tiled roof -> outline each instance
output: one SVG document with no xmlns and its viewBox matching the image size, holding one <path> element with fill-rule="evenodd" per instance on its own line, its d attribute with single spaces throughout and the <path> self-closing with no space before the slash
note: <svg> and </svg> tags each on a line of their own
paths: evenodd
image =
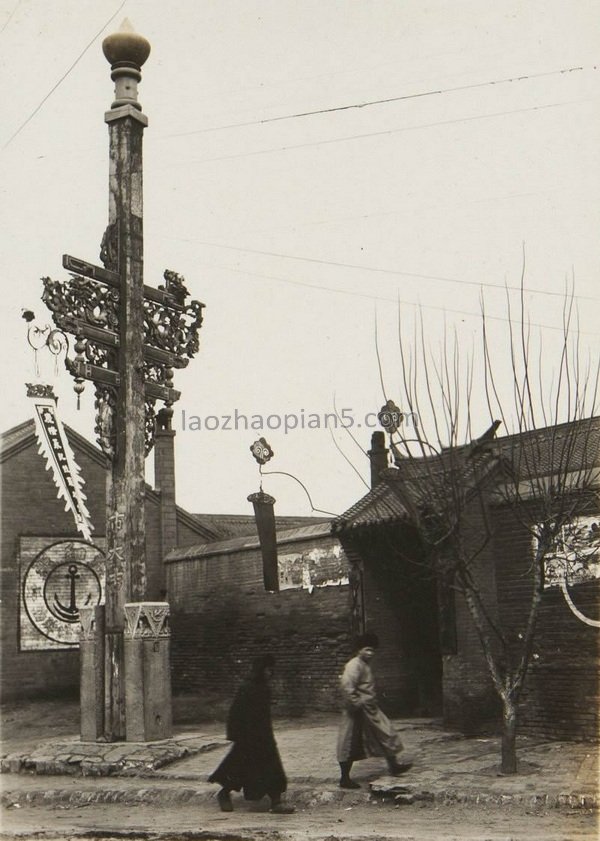
<svg viewBox="0 0 600 841">
<path fill-rule="evenodd" d="M 600 416 L 493 439 L 482 444 L 476 442 L 443 451 L 440 455 L 420 458 L 403 457 L 396 453 L 395 466 L 382 472 L 382 481 L 359 501 L 334 521 L 334 531 L 339 532 L 368 525 L 409 519 L 408 506 L 426 501 L 433 488 L 442 492 L 445 477 L 451 485 L 453 475 L 459 474 L 466 490 L 473 488 L 494 470 L 500 466 L 518 482 L 559 474 L 574 473 L 600 467 Z"/>
<path fill-rule="evenodd" d="M 257 536 L 257 531 L 255 518 L 253 514 L 240 514 L 236 515 L 228 514 L 194 514 L 193 516 L 205 527 L 209 529 L 216 535 L 216 539 L 225 539 L 239 537 Z M 317 523 L 327 522 L 328 518 L 305 516 L 275 516 L 277 529 L 289 529 Z"/>
<path fill-rule="evenodd" d="M 0 452 L 3 452 L 25 441 L 30 435 L 34 434 L 34 420 L 30 419 L 0 434 Z"/>
<path fill-rule="evenodd" d="M 183 548 L 175 548 L 165 557 L 165 562 L 170 562 L 184 560 L 190 560 L 200 557 L 232 553 L 260 548 L 260 543 L 257 535 L 246 535 L 223 540 L 212 541 Z M 332 521 L 327 521 L 277 532 L 277 546 L 285 544 L 325 537 L 332 533 Z"/>
<path fill-rule="evenodd" d="M 592 417 L 573 424 L 562 424 L 497 439 L 498 454 L 509 461 L 513 467 L 523 473 L 529 471 L 533 474 L 542 476 L 566 469 L 570 472 L 600 465 L 600 417 Z"/>
<path fill-rule="evenodd" d="M 348 510 L 334 520 L 333 525 L 333 532 L 343 531 L 349 528 L 356 528 L 379 523 L 407 520 L 408 514 L 407 510 L 385 482 L 380 482 Z"/>
<path fill-rule="evenodd" d="M 443 450 L 440 455 L 428 458 L 396 457 L 394 461 L 404 482 L 415 482 L 427 477 L 442 476 L 458 470 L 466 482 L 480 479 L 483 472 L 494 464 L 503 463 L 507 469 L 522 480 L 551 475 L 566 471 L 572 472 L 600 465 L 600 417 L 593 417 L 575 422 L 552 426 L 496 438 L 479 446 L 477 441 L 451 449 Z"/>
</svg>

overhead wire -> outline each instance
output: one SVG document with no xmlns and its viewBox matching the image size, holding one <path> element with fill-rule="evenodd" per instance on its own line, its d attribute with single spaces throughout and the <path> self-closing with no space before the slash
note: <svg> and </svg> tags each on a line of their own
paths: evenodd
<svg viewBox="0 0 600 841">
<path fill-rule="evenodd" d="M 324 219 L 314 219 L 307 221 L 296 221 L 288 224 L 257 228 L 245 228 L 239 233 L 243 236 L 253 236 L 257 234 L 271 233 L 283 231 L 295 231 L 299 228 L 312 227 L 327 225 L 333 226 L 346 222 L 391 216 L 400 216 L 416 209 L 421 211 L 433 208 L 438 208 L 445 203 L 437 201 L 424 204 L 408 205 L 402 209 L 386 210 L 376 210 L 370 213 L 355 214 L 340 216 L 334 216 Z M 563 188 L 515 193 L 508 193 L 497 195 L 491 195 L 464 200 L 463 205 L 487 203 L 494 201 L 502 201 L 544 195 L 551 195 L 557 193 L 573 192 L 577 189 L 572 185 L 568 188 Z M 405 198 L 412 199 L 417 193 L 407 193 Z M 593 206 L 597 207 L 597 201 L 593 200 Z M 589 202 L 579 202 L 580 206 Z M 450 206 L 453 202 L 445 202 Z"/>
<path fill-rule="evenodd" d="M 312 147 L 323 146 L 337 143 L 395 134 L 405 132 L 468 122 L 542 110 L 593 101 L 589 99 L 573 100 L 504 111 L 428 123 L 411 126 L 405 126 L 395 129 L 387 129 L 374 132 L 369 132 L 335 138 L 288 145 L 266 149 L 232 154 L 209 158 L 193 159 L 178 159 L 177 163 L 169 164 L 166 168 L 171 168 L 182 165 L 211 163 L 248 157 Z"/>
<path fill-rule="evenodd" d="M 258 120 L 199 129 L 186 132 L 163 135 L 169 137 L 187 136 L 235 128 L 252 126 L 287 120 L 369 107 L 431 96 L 476 89 L 484 87 L 537 79 L 552 76 L 582 71 L 590 68 L 580 66 L 558 69 L 557 70 L 493 80 L 465 85 L 431 90 L 350 104 L 266 118 Z M 593 70 L 598 69 L 594 65 Z"/>
<path fill-rule="evenodd" d="M 381 63 L 351 67 L 346 66 L 342 69 L 313 74 L 306 76 L 295 77 L 262 83 L 243 88 L 214 89 L 206 95 L 201 95 L 194 101 L 199 102 L 215 99 L 221 101 L 224 96 L 242 94 L 258 90 L 262 92 L 269 89 L 285 87 L 304 82 L 308 82 L 324 78 L 329 79 L 339 76 L 345 76 L 355 74 L 365 74 L 391 66 L 396 66 L 400 63 L 406 66 L 406 58 L 398 58 L 394 60 Z M 456 54 L 458 50 L 449 50 L 442 52 L 437 51 L 427 54 L 420 54 L 421 61 L 426 61 L 433 58 L 437 59 L 447 56 Z M 180 136 L 176 135 L 161 135 L 161 137 L 174 136 Z"/>
<path fill-rule="evenodd" d="M 411 99 L 539 78 L 561 74 L 577 72 L 587 69 L 583 65 L 535 74 L 511 77 L 449 88 L 426 91 L 394 97 L 275 117 L 247 123 L 204 129 L 186 134 L 193 134 L 245 125 L 253 125 L 353 109 L 357 109 Z M 417 126 L 404 127 L 377 132 L 290 146 L 272 150 L 264 150 L 204 160 L 200 163 L 305 147 L 345 141 L 449 124 L 563 106 L 574 103 L 570 101 L 484 115 L 479 115 Z M 342 267 L 394 275 L 398 275 L 478 286 L 482 286 L 478 282 L 352 264 L 243 248 L 198 240 L 189 240 L 207 246 Z M 94 36 L 59 80 L 2 147 L 4 150 L 31 120 L 51 95 L 67 77 L 108 24 L 119 14 L 127 0 L 123 0 L 117 9 Z M 558 296 L 563 294 L 545 290 L 526 289 L 525 292 Z M 5 24 L 5 28 L 18 7 L 19 0 Z M 501 286 L 497 284 L 485 284 L 494 288 L 515 288 Z M 577 296 L 585 300 L 599 300 L 590 296 Z M 475 315 L 466 311 L 448 310 L 467 315 Z M 556 329 L 548 325 L 536 325 L 549 329 Z M 329 291 L 341 292 L 331 287 Z M 360 294 L 346 291 L 345 294 Z M 312 284 L 304 284 L 317 289 Z M 366 296 L 386 300 L 375 296 Z"/>
<path fill-rule="evenodd" d="M 395 276 L 399 276 L 472 286 L 479 288 L 494 288 L 504 291 L 508 290 L 564 298 L 564 292 L 526 288 L 517 287 L 506 284 L 488 283 L 448 277 L 361 265 L 282 253 L 249 248 L 245 248 L 201 240 L 196 238 L 170 237 L 163 237 L 171 240 L 188 242 L 210 247 L 216 247 L 226 250 L 305 262 L 316 264 L 385 274 Z M 584 295 L 580 296 L 574 295 L 582 300 L 600 301 L 600 298 Z"/>
<path fill-rule="evenodd" d="M 196 261 L 196 264 L 208 268 L 216 269 L 252 277 L 270 280 L 312 289 L 316 291 L 325 291 L 375 301 L 389 302 L 421 309 L 429 309 L 447 313 L 451 313 L 481 319 L 481 313 L 417 302 L 407 301 L 402 299 L 353 291 L 320 284 L 312 284 L 305 281 L 300 281 L 273 275 L 235 268 L 203 261 Z M 564 332 L 563 326 L 557 326 L 533 322 L 528 322 L 528 326 L 533 327 Z M 486 314 L 486 319 L 511 324 L 510 319 Z M 596 336 L 600 334 L 595 332 L 573 330 L 572 334 L 581 335 Z"/>
<path fill-rule="evenodd" d="M 45 96 L 37 106 L 2 146 L 3 151 L 20 133 L 39 111 L 45 103 L 74 69 L 84 55 L 105 29 L 119 13 L 125 5 L 128 0 L 122 0 L 121 4 L 80 53 L 75 60 Z"/>
<path fill-rule="evenodd" d="M 12 19 L 21 3 L 21 0 L 17 0 L 17 2 L 12 10 L 9 14 L 7 19 L 4 24 L 0 30 L 0 34 L 2 34 Z"/>
</svg>

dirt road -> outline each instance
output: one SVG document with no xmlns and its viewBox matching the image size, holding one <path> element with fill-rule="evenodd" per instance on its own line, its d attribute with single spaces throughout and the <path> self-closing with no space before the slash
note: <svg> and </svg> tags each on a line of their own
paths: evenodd
<svg viewBox="0 0 600 841">
<path fill-rule="evenodd" d="M 2 839 L 21 839 L 43 832 L 45 841 L 76 841 L 87 839 L 159 838 L 163 841 L 190 839 L 241 841 L 351 841 L 448 841 L 598 841 L 598 814 L 583 810 L 529 810 L 510 804 L 492 807 L 455 805 L 439 806 L 416 804 L 405 806 L 376 802 L 348 808 L 326 803 L 312 809 L 299 810 L 292 816 L 277 816 L 248 804 L 236 802 L 236 810 L 231 814 L 220 813 L 215 805 L 209 804 L 202 808 L 180 805 L 171 808 L 114 804 L 96 804 L 78 809 L 35 807 L 5 810 L 2 821 Z"/>
</svg>

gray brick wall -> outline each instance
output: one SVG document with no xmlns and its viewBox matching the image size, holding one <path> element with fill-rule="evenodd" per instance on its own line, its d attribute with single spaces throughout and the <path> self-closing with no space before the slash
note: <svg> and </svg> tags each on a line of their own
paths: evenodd
<svg viewBox="0 0 600 841">
<path fill-rule="evenodd" d="M 258 549 L 168 563 L 168 589 L 172 612 L 172 675 L 174 692 L 206 693 L 214 698 L 216 706 L 225 709 L 253 657 L 268 650 L 276 656 L 277 664 L 274 691 L 277 715 L 298 715 L 315 709 L 332 710 L 339 708 L 338 683 L 343 666 L 351 653 L 349 595 L 347 583 L 315 587 L 312 591 L 302 588 L 285 589 L 278 593 L 264 592 L 262 576 L 262 560 Z M 312 543 L 280 547 L 279 552 L 310 552 Z M 332 571 L 339 569 L 339 560 L 331 556 Z"/>
</svg>

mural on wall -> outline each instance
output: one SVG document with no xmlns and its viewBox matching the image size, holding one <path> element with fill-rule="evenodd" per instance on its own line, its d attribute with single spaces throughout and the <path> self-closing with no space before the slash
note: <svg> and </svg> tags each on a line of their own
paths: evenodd
<svg viewBox="0 0 600 841">
<path fill-rule="evenodd" d="M 280 554 L 278 562 L 280 590 L 299 588 L 307 589 L 310 594 L 317 587 L 344 585 L 349 584 L 348 571 L 348 562 L 340 545 L 336 543 L 326 548 L 312 548 L 304 552 L 300 552 Z"/>
<path fill-rule="evenodd" d="M 20 591 L 19 632 L 20 650 L 68 649 L 78 646 L 80 633 L 79 608 L 85 606 L 94 606 L 104 602 L 105 575 L 104 540 L 97 540 L 96 545 L 77 539 L 60 539 L 44 537 L 20 537 Z"/>
<path fill-rule="evenodd" d="M 588 516 L 577 518 L 568 526 L 563 531 L 554 553 L 548 556 L 545 563 L 545 574 L 544 587 L 547 589 L 559 587 L 562 591 L 569 608 L 580 621 L 593 627 L 600 627 L 600 621 L 588 617 L 575 605 L 569 589 L 576 585 L 600 579 L 600 518 Z"/>
</svg>

